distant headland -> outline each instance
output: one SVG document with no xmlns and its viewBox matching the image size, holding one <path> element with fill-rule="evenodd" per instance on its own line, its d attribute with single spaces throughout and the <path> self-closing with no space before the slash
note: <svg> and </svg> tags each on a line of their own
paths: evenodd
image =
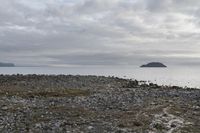
<svg viewBox="0 0 200 133">
<path fill-rule="evenodd" d="M 0 67 L 15 67 L 15 64 L 11 63 L 6 63 L 0 62 Z"/>
<path fill-rule="evenodd" d="M 140 66 L 141 67 L 168 67 L 162 63 L 158 62 L 150 62 L 150 63 Z"/>
</svg>

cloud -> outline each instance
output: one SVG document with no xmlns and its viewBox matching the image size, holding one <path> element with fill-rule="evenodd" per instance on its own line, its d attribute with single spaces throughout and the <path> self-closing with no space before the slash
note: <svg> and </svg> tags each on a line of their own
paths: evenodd
<svg viewBox="0 0 200 133">
<path fill-rule="evenodd" d="M 38 0 L 9 0 L 5 1 L 1 0 L 0 11 L 0 61 L 13 62 L 20 65 L 108 65 L 139 65 L 144 62 L 156 60 L 173 64 L 184 63 L 191 63 L 191 58 L 194 63 L 198 61 L 200 57 L 198 54 L 200 50 L 199 40 L 200 36 L 200 27 L 199 10 L 200 2 L 195 0 L 129 0 L 125 1 L 121 0 L 45 0 L 42 1 Z"/>
</svg>

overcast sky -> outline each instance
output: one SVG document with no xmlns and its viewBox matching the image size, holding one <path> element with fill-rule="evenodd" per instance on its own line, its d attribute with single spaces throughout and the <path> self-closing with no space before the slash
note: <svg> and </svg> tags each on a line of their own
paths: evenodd
<svg viewBox="0 0 200 133">
<path fill-rule="evenodd" d="M 200 0 L 0 0 L 0 62 L 12 62 L 18 65 L 35 65 L 66 66 L 99 65 L 140 65 L 146 62 L 155 61 L 160 61 L 169 64 L 179 64 L 196 65 L 200 64 Z"/>
</svg>

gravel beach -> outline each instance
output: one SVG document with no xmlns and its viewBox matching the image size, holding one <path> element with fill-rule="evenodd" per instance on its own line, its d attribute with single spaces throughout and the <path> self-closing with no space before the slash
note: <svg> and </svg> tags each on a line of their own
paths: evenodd
<svg viewBox="0 0 200 133">
<path fill-rule="evenodd" d="M 0 75 L 0 132 L 5 133 L 9 132 L 32 133 L 42 133 L 46 132 L 51 133 L 200 133 L 200 90 L 192 88 L 183 88 L 175 86 L 159 86 L 155 84 L 145 84 L 135 80 L 123 79 L 115 77 L 92 76 L 52 75 Z"/>
</svg>

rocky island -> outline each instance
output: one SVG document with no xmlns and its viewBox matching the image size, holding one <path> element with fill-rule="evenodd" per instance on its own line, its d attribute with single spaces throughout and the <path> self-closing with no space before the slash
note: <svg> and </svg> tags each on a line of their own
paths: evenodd
<svg viewBox="0 0 200 133">
<path fill-rule="evenodd" d="M 146 64 L 139 67 L 167 67 L 167 66 L 159 62 L 153 62 Z"/>
<path fill-rule="evenodd" d="M 159 86 L 153 83 L 145 84 L 136 80 L 123 79 L 115 77 L 92 76 L 52 75 L 0 75 L 0 130 L 2 133 L 13 132 L 19 132 L 42 133 L 46 132 L 51 133 L 111 133 L 117 133 L 200 133 L 200 90 L 191 88 L 183 88 L 175 86 Z"/>
<path fill-rule="evenodd" d="M 0 62 L 0 67 L 13 67 L 16 66 L 12 63 L 4 63 Z"/>
</svg>

